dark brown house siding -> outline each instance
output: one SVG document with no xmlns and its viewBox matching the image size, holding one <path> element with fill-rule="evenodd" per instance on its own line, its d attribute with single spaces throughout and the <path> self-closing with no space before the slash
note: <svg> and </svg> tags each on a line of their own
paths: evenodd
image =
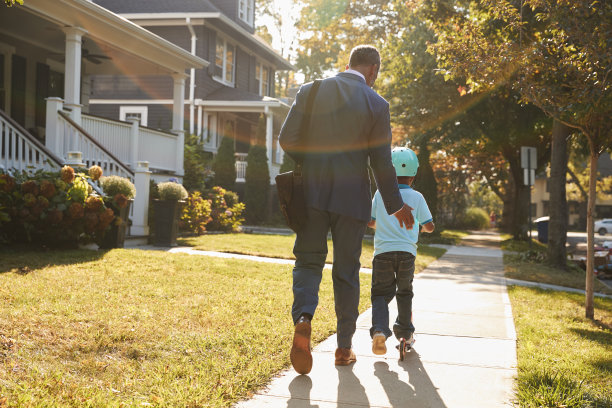
<svg viewBox="0 0 612 408">
<path fill-rule="evenodd" d="M 135 77 L 108 75 L 97 75 L 92 78 L 92 90 L 91 99 L 172 99 L 173 91 L 173 79 L 169 76 L 141 76 Z"/>
<path fill-rule="evenodd" d="M 212 3 L 217 7 L 228 17 L 237 23 L 246 30 L 252 34 L 254 33 L 254 27 L 249 26 L 246 22 L 239 18 L 238 10 L 239 4 L 239 0 L 211 0 L 211 4 Z M 255 1 L 255 7 L 257 7 L 257 1 Z"/>
</svg>

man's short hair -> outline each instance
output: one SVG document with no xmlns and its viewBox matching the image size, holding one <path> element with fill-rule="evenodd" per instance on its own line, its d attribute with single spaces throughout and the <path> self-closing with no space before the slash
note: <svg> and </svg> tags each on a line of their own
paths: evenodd
<svg viewBox="0 0 612 408">
<path fill-rule="evenodd" d="M 349 62 L 349 66 L 352 67 L 378 65 L 380 66 L 380 56 L 379 52 L 376 47 L 369 45 L 358 45 L 352 49 L 350 56 Z"/>
</svg>

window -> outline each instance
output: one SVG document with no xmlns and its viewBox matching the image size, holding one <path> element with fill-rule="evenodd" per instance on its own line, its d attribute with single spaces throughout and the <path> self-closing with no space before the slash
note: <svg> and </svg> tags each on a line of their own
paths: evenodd
<svg viewBox="0 0 612 408">
<path fill-rule="evenodd" d="M 148 112 L 148 108 L 145 106 L 120 106 L 120 120 L 125 121 L 132 119 L 138 119 L 141 126 L 147 126 Z"/>
<path fill-rule="evenodd" d="M 268 67 L 264 66 L 261 63 L 257 63 L 256 68 L 256 87 L 260 96 L 269 96 L 270 92 L 269 83 L 270 70 Z"/>
<path fill-rule="evenodd" d="M 0 54 L 0 110 L 6 110 L 5 103 L 6 95 L 7 93 L 5 83 L 5 58 L 4 54 Z"/>
<path fill-rule="evenodd" d="M 214 71 L 214 78 L 229 85 L 234 85 L 235 52 L 235 46 L 227 42 L 225 39 L 218 37 L 216 45 L 215 66 Z"/>
<path fill-rule="evenodd" d="M 239 13 L 239 18 L 252 27 L 254 24 L 254 0 L 239 0 L 239 8 L 238 15 Z"/>
</svg>

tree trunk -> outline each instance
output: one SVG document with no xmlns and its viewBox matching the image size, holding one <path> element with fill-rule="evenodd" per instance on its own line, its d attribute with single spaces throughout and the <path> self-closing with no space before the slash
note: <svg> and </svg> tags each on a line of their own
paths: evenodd
<svg viewBox="0 0 612 408">
<path fill-rule="evenodd" d="M 419 168 L 414 184 L 414 189 L 420 192 L 424 197 L 432 214 L 433 219 L 437 220 L 437 204 L 438 198 L 437 183 L 433 169 L 430 163 L 430 152 L 427 145 L 428 139 L 423 138 L 423 140 L 419 145 L 419 154 L 418 152 Z"/>
<path fill-rule="evenodd" d="M 586 264 L 585 301 L 586 317 L 594 320 L 594 214 L 596 198 L 596 190 L 597 166 L 599 155 L 592 142 L 590 142 L 590 159 L 589 190 L 587 214 L 587 257 Z"/>
<path fill-rule="evenodd" d="M 570 128 L 555 120 L 552 129 L 551 166 L 549 182 L 549 191 L 550 197 L 549 214 L 550 218 L 548 232 L 548 261 L 552 266 L 563 269 L 567 269 L 567 255 L 566 248 L 568 221 L 568 210 L 566 194 L 567 150 L 567 138 L 570 134 Z"/>
</svg>

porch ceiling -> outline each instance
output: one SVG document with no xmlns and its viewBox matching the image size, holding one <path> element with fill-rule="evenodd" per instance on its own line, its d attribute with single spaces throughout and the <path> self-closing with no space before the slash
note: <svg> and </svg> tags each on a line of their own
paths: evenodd
<svg viewBox="0 0 612 408">
<path fill-rule="evenodd" d="M 84 0 L 28 0 L 24 5 L 5 9 L 0 15 L 0 37 L 11 37 L 14 43 L 24 42 L 39 48 L 48 53 L 47 59 L 63 62 L 65 50 L 65 35 L 62 29 L 67 26 L 81 27 L 87 31 L 83 38 L 83 55 L 84 73 L 89 74 L 113 74 L 136 75 L 184 73 L 186 69 L 193 67 L 198 68 L 206 66 L 207 62 L 97 5 Z M 101 55 L 108 58 L 87 58 L 92 55 Z"/>
</svg>

